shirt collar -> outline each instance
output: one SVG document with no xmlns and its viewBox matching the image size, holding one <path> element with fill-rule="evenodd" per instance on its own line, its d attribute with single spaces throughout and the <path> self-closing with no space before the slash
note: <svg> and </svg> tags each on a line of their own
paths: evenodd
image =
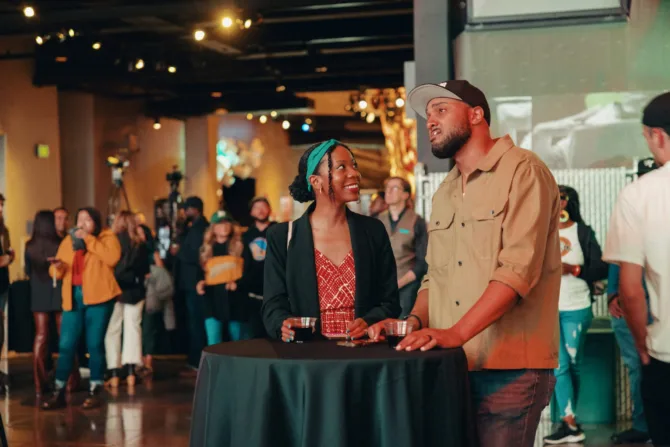
<svg viewBox="0 0 670 447">
<path fill-rule="evenodd" d="M 504 136 L 499 138 L 486 156 L 478 162 L 476 169 L 482 171 L 487 172 L 492 170 L 507 151 L 515 145 L 512 139 L 508 134 Z M 460 172 L 455 165 L 444 182 L 450 182 L 455 180 L 460 177 Z"/>
</svg>

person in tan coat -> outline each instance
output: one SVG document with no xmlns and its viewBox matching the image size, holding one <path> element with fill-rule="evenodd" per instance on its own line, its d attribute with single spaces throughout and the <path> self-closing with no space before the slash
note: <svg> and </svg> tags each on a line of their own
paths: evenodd
<svg viewBox="0 0 670 447">
<path fill-rule="evenodd" d="M 59 349 L 60 355 L 56 371 L 56 385 L 54 393 L 51 398 L 43 403 L 42 408 L 47 410 L 66 406 L 64 386 L 71 374 L 79 338 L 85 327 L 87 345 L 90 357 L 89 362 L 90 372 L 90 393 L 83 405 L 84 409 L 99 407 L 105 369 L 105 355 L 104 340 L 108 322 L 114 306 L 115 299 L 122 293 L 114 276 L 114 268 L 121 257 L 121 248 L 117 236 L 111 231 L 103 228 L 100 212 L 92 208 L 83 208 L 77 212 L 76 226 L 60 244 L 56 257 L 51 259 L 50 273 L 54 279 L 62 279 L 62 301 L 63 311 Z"/>
</svg>

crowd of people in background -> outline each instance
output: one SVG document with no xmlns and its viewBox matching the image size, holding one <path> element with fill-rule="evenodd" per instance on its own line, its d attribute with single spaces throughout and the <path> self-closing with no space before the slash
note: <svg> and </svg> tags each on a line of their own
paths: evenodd
<svg viewBox="0 0 670 447">
<path fill-rule="evenodd" d="M 67 393 L 78 388 L 79 343 L 84 333 L 91 383 L 83 408 L 100 407 L 103 387 L 118 388 L 123 379 L 129 388 L 152 375 L 162 327 L 175 327 L 174 293 L 185 297 L 189 345 L 185 376 L 196 376 L 204 346 L 267 336 L 289 342 L 295 341 L 294 316 L 315 316 L 318 331 L 328 337 L 379 339 L 384 320 L 402 318 L 416 328 L 396 348 L 405 350 L 464 347 L 468 357 L 480 438 L 490 445 L 505 445 L 523 435 L 518 445 L 532 445 L 534 435 L 526 427 L 535 425 L 553 393 L 562 422 L 558 430 L 544 439 L 547 444 L 582 442 L 586 438 L 576 413 L 586 336 L 593 319 L 592 302 L 607 289 L 614 331 L 629 373 L 634 405 L 634 428 L 614 435 L 614 443 L 669 442 L 665 419 L 670 412 L 670 340 L 667 272 L 670 259 L 665 228 L 670 217 L 668 171 L 670 164 L 670 94 L 660 95 L 644 110 L 644 133 L 656 161 L 662 167 L 627 187 L 616 204 L 604 256 L 595 234 L 582 217 L 578 192 L 568 185 L 557 185 L 548 168 L 533 154 L 515 146 L 509 135 L 495 140 L 489 134 L 490 111 L 483 93 L 463 80 L 417 88 L 412 107 L 427 117 L 434 154 L 440 158 L 455 158 L 456 166 L 435 195 L 430 225 L 413 211 L 412 187 L 404 178 L 392 177 L 372 200 L 369 217 L 352 212 L 345 206 L 360 199 L 360 175 L 352 150 L 336 139 L 312 145 L 302 156 L 290 192 L 295 201 L 312 203 L 300 219 L 272 226 L 270 202 L 260 196 L 248 205 L 253 224 L 245 230 L 223 209 L 206 218 L 202 199 L 190 196 L 183 204 L 184 223 L 168 245 L 160 227 L 153 233 L 142 215 L 122 210 L 107 229 L 98 210 L 84 207 L 74 214 L 75 226 L 70 229 L 68 209 L 38 211 L 25 252 L 25 273 L 30 277 L 31 303 L 36 329 L 33 353 L 35 392 L 45 410 L 67 406 Z M 9 285 L 8 266 L 16 259 L 2 215 L 5 198 L 0 194 L 0 309 L 4 309 Z M 59 332 L 59 359 L 54 370 L 49 350 L 49 325 L 53 319 Z M 505 386 L 532 391 L 532 396 L 507 396 Z M 504 405 L 515 407 L 509 412 L 499 411 Z M 446 295 L 458 288 L 458 297 Z"/>
<path fill-rule="evenodd" d="M 166 335 L 176 329 L 175 294 L 180 293 L 185 297 L 189 344 L 187 368 L 182 375 L 191 376 L 197 371 L 201 350 L 209 344 L 266 336 L 260 313 L 263 297 L 263 276 L 267 232 L 272 211 L 268 200 L 259 196 L 251 202 L 249 211 L 254 223 L 245 232 L 226 211 L 216 211 L 209 222 L 203 215 L 203 202 L 197 197 L 190 197 L 181 206 L 184 219 L 170 246 L 148 227 L 143 214 L 123 210 L 113 217 L 111 228 L 106 226 L 100 212 L 93 208 L 83 208 L 77 211 L 71 228 L 69 211 L 63 207 L 36 212 L 32 227 L 32 234 L 25 248 L 25 274 L 29 277 L 31 310 L 34 318 L 33 371 L 36 398 L 44 410 L 66 407 L 68 394 L 77 391 L 81 382 L 80 367 L 85 362 L 90 374 L 88 395 L 81 406 L 86 409 L 101 406 L 103 388 L 118 389 L 124 382 L 131 394 L 136 384 L 153 376 L 154 356 L 168 343 Z M 0 194 L 0 313 L 6 303 L 10 284 L 8 267 L 16 259 L 2 215 L 5 198 Z M 58 362 L 54 365 L 50 348 L 50 327 L 54 323 L 58 333 Z M 6 391 L 7 371 L 0 371 L 0 390 Z M 0 348 L 4 342 L 3 318 L 0 314 Z"/>
</svg>

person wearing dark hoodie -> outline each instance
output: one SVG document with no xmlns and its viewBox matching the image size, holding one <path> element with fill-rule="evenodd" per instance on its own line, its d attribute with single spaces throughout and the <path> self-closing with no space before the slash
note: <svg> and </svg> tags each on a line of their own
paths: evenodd
<svg viewBox="0 0 670 447">
<path fill-rule="evenodd" d="M 267 231 L 275 223 L 270 221 L 272 209 L 268 200 L 264 197 L 257 197 L 250 202 L 250 214 L 253 220 L 253 225 L 243 234 L 243 242 L 250 255 L 244 266 L 243 289 L 247 292 L 249 299 L 249 321 L 253 337 L 263 338 L 267 336 L 262 320 L 261 309 L 263 301 L 264 270 L 267 245 Z"/>
<path fill-rule="evenodd" d="M 189 336 L 189 346 L 187 363 L 190 370 L 186 375 L 194 376 L 199 366 L 202 349 L 206 346 L 204 298 L 197 293 L 196 287 L 199 281 L 204 279 L 204 274 L 200 261 L 200 249 L 203 244 L 204 236 L 209 224 L 203 214 L 204 206 L 203 202 L 198 196 L 187 197 L 183 207 L 186 218 L 186 223 L 184 230 L 179 239 L 180 243 L 177 247 L 173 247 L 176 257 L 178 275 L 177 276 L 177 286 L 179 290 L 185 297 L 188 318 Z"/>
</svg>

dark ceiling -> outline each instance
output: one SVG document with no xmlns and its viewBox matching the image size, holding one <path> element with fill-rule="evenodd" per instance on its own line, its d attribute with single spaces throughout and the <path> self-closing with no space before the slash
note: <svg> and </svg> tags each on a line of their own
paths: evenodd
<svg viewBox="0 0 670 447">
<path fill-rule="evenodd" d="M 148 115 L 181 117 L 205 114 L 223 108 L 231 112 L 266 110 L 304 109 L 309 106 L 309 100 L 295 96 L 296 92 L 356 90 L 367 87 L 382 88 L 403 86 L 403 63 L 413 59 L 413 21 L 411 0 L 370 0 L 354 1 L 312 0 L 262 0 L 234 1 L 178 0 L 96 1 L 0 1 L 0 35 L 43 36 L 43 45 L 35 45 L 35 85 L 57 85 L 61 90 L 74 89 L 123 98 L 144 99 Z M 34 7 L 36 16 L 28 20 L 21 10 L 28 4 Z M 203 29 L 208 36 L 199 43 L 193 38 L 196 29 Z M 220 22 L 225 15 L 233 18 L 233 25 L 226 29 Z M 145 63 L 142 69 L 135 68 L 139 58 Z M 244 28 L 245 20 L 252 20 L 249 29 Z M 93 48 L 94 42 L 100 44 L 98 51 Z M 176 67 L 172 74 L 168 67 Z"/>
</svg>

